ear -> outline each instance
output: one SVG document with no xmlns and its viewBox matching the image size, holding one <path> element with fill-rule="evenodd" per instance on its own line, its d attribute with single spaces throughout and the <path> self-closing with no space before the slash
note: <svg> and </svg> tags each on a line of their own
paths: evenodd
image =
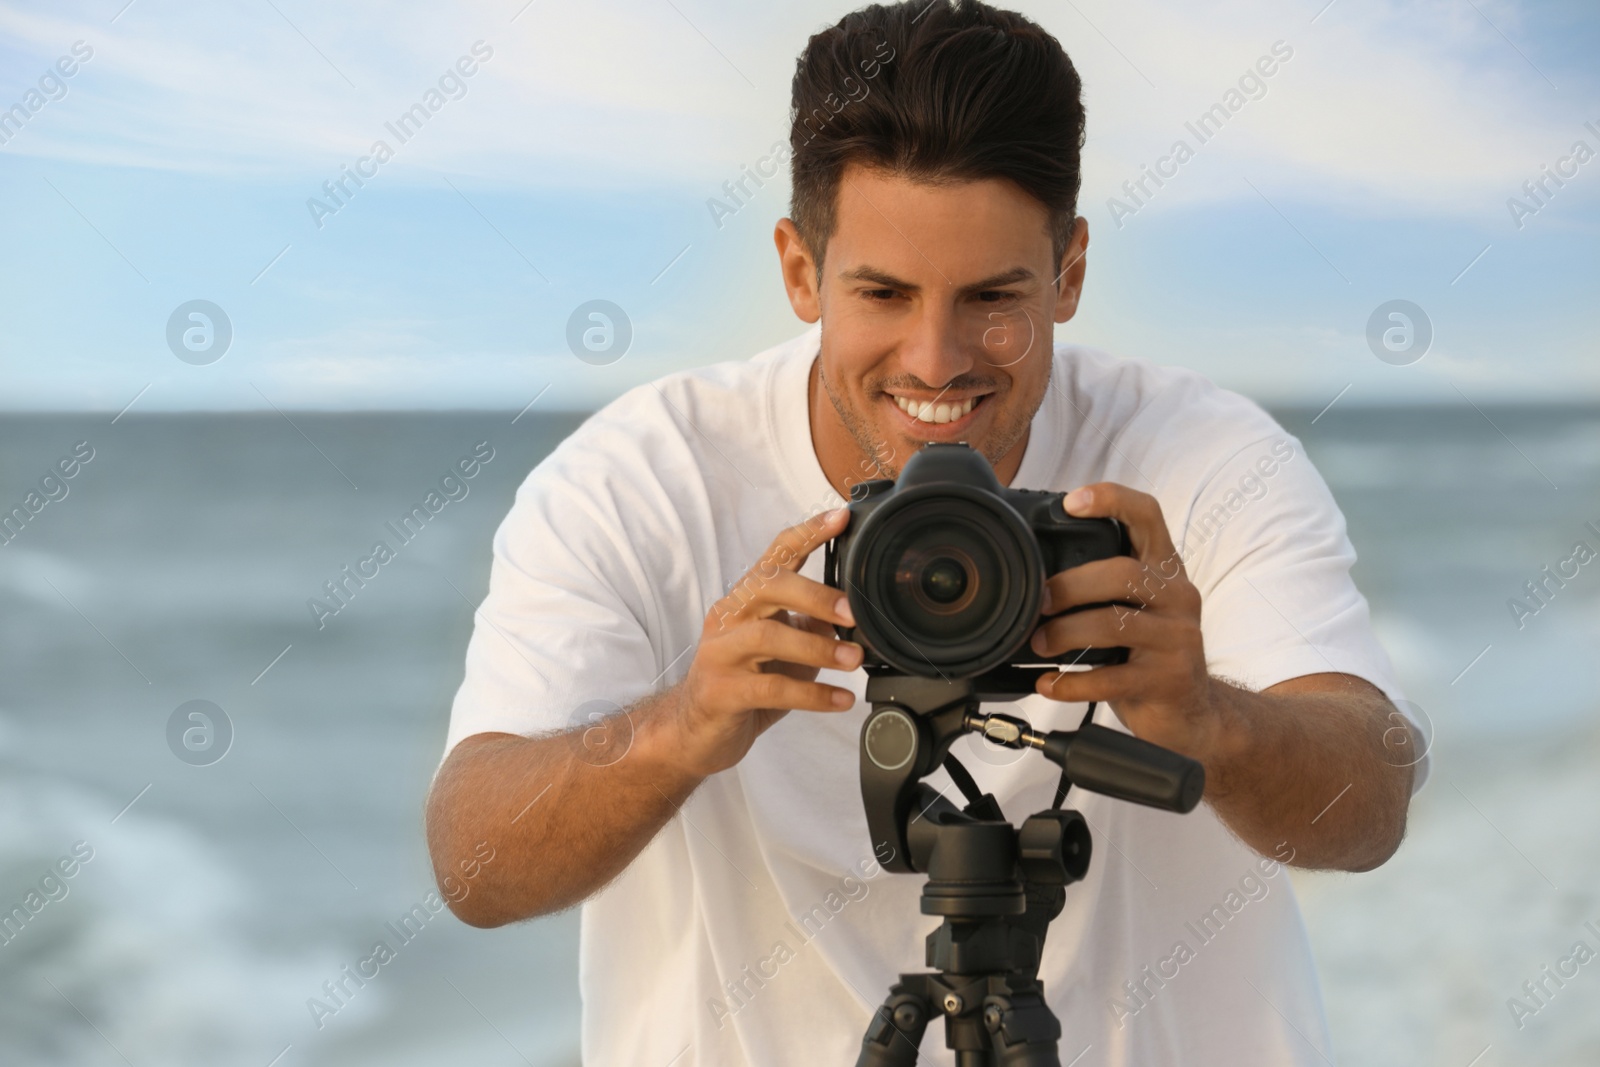
<svg viewBox="0 0 1600 1067">
<path fill-rule="evenodd" d="M 820 317 L 820 294 L 817 288 L 817 269 L 813 257 L 792 221 L 786 217 L 779 220 L 775 227 L 774 236 L 784 283 L 791 306 L 798 318 L 807 323 L 815 323 Z"/>
<path fill-rule="evenodd" d="M 1057 285 L 1058 293 L 1054 316 L 1055 323 L 1063 323 L 1071 319 L 1076 313 L 1084 281 L 1086 266 L 1086 253 L 1089 241 L 1088 220 L 1080 215 L 1075 221 L 1074 232 L 1064 252 L 1062 260 L 1058 267 L 1060 275 Z"/>
</svg>

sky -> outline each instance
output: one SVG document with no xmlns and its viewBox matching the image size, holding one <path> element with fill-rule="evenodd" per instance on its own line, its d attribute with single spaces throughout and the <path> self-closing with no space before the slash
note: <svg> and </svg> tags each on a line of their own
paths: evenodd
<svg viewBox="0 0 1600 1067">
<path fill-rule="evenodd" d="M 159 0 L 0 3 L 0 410 L 101 410 L 590 408 L 663 373 L 754 353 L 804 332 L 781 287 L 771 230 L 789 206 L 785 172 L 720 219 L 707 204 L 787 135 L 789 81 L 806 39 L 851 9 L 845 4 L 662 0 L 347 3 L 259 0 L 200 5 Z M 1600 12 L 1583 3 L 1525 6 L 1504 0 L 1241 2 L 1014 3 L 1062 42 L 1084 79 L 1088 123 L 1081 208 L 1092 234 L 1082 309 L 1055 337 L 1201 373 L 1268 404 L 1600 400 L 1600 363 L 1592 315 L 1600 280 Z M 620 307 L 632 338 L 621 357 L 579 359 L 568 336 L 575 313 L 595 299 Z M 431 92 L 436 106 L 419 129 L 390 127 Z M 1190 126 L 1217 103 L 1229 118 L 1202 143 Z M 1149 166 L 1170 176 L 1129 194 Z M 1392 320 L 1383 306 L 1399 299 L 1415 308 Z M 1247 77 L 1268 56 L 1271 77 Z"/>
</svg>

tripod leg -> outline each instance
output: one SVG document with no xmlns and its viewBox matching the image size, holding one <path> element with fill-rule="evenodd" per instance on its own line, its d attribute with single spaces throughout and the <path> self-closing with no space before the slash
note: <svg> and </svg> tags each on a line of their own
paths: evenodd
<svg viewBox="0 0 1600 1067">
<path fill-rule="evenodd" d="M 903 981 L 891 989 L 889 996 L 877 1011 L 864 1037 L 857 1067 L 913 1067 L 918 1059 L 918 1052 L 930 1015 L 928 999 L 907 988 Z"/>
</svg>

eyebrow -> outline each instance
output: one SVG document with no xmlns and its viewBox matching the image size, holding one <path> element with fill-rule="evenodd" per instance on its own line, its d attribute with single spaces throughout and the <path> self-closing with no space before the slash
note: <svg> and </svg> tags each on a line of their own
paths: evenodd
<svg viewBox="0 0 1600 1067">
<path fill-rule="evenodd" d="M 920 286 L 897 278 L 885 271 L 871 266 L 861 266 L 840 273 L 839 277 L 846 281 L 864 281 L 887 287 L 914 293 L 922 291 Z M 960 288 L 959 294 L 964 295 L 1025 281 L 1036 280 L 1036 274 L 1029 268 L 1018 266 Z"/>
</svg>

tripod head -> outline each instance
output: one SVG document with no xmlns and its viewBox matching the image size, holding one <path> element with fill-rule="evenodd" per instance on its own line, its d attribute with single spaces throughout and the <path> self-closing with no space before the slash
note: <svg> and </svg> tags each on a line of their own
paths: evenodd
<svg viewBox="0 0 1600 1067">
<path fill-rule="evenodd" d="M 1119 731 L 1091 724 L 1074 731 L 1033 732 L 1027 723 L 1009 716 L 980 714 L 981 703 L 1011 701 L 1035 693 L 1034 682 L 1044 669 L 1006 667 L 972 679 L 946 679 L 883 673 L 869 677 L 866 697 L 872 708 L 861 733 L 861 787 L 873 844 L 889 843 L 895 851 L 885 868 L 900 873 L 927 871 L 925 857 L 920 862 L 909 836 L 916 783 L 946 761 L 953 742 L 965 732 L 980 732 L 990 740 L 1010 748 L 1034 747 L 1061 767 L 1073 785 L 1139 804 L 1185 813 L 1196 807 L 1204 789 L 1204 770 L 1197 762 Z"/>
<path fill-rule="evenodd" d="M 1086 722 L 1074 731 L 1035 732 L 1023 719 L 981 713 L 983 702 L 1010 701 L 1035 693 L 1035 680 L 1047 669 L 1005 666 L 972 678 L 946 679 L 871 670 L 865 695 L 872 709 L 862 727 L 860 751 L 861 787 L 872 842 L 894 849 L 883 866 L 892 872 L 929 874 L 920 902 L 923 914 L 944 916 L 927 941 L 928 974 L 902 974 L 868 1028 L 857 1067 L 913 1065 L 926 1026 L 935 1010 L 945 1015 L 947 1046 L 956 1050 L 959 1067 L 999 1064 L 1056 1065 L 1060 1025 L 1044 1000 L 1037 974 L 1047 927 L 1064 906 L 1066 886 L 1085 877 L 1091 854 L 1090 831 L 1080 814 L 1059 807 L 1070 785 L 1148 806 L 1187 814 L 1199 803 L 1205 785 L 1200 763 L 1124 733 Z M 1019 829 L 1007 822 L 992 794 L 983 793 L 950 751 L 955 739 L 974 731 L 1007 748 L 1036 748 L 1063 770 L 1054 808 L 1030 816 Z M 944 765 L 969 802 L 962 810 L 920 779 Z"/>
</svg>

